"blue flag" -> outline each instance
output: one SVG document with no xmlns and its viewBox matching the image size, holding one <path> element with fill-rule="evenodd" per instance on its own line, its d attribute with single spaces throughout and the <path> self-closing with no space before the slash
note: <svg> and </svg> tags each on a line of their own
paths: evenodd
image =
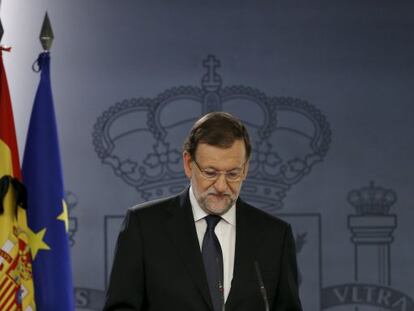
<svg viewBox="0 0 414 311">
<path fill-rule="evenodd" d="M 30 242 L 33 260 L 33 276 L 35 292 L 35 298 L 37 309 L 43 311 L 74 311 L 74 304 L 68 235 L 68 212 L 64 197 L 63 179 L 61 165 L 57 131 L 50 79 L 50 56 L 48 52 L 40 53 L 37 63 L 41 72 L 40 82 L 37 90 L 28 130 L 22 168 L 23 181 L 27 189 L 28 201 L 28 222 L 31 232 Z"/>
</svg>

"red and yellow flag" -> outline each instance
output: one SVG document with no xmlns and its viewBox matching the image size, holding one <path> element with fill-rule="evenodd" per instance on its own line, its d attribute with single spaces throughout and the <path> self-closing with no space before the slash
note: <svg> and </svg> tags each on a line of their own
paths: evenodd
<svg viewBox="0 0 414 311">
<path fill-rule="evenodd" d="M 2 50 L 0 50 L 0 310 L 5 311 L 35 311 L 34 292 L 32 274 L 32 263 L 29 242 L 29 236 L 31 232 L 27 225 L 26 212 L 23 207 L 22 200 L 25 195 L 24 190 L 21 184 L 21 174 L 16 136 L 11 103 L 7 80 L 3 63 Z"/>
</svg>

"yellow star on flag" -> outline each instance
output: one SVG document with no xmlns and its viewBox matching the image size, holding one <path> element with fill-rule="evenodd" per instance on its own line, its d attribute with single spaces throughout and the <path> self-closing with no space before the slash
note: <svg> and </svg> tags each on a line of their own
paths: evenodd
<svg viewBox="0 0 414 311">
<path fill-rule="evenodd" d="M 65 201 L 66 200 L 62 200 L 62 204 L 63 210 L 61 214 L 57 217 L 57 219 L 63 221 L 65 225 L 65 229 L 67 233 L 69 229 L 69 221 L 67 205 Z"/>
<path fill-rule="evenodd" d="M 46 228 L 41 229 L 38 233 L 34 233 L 32 230 L 28 229 L 29 240 L 30 242 L 30 247 L 32 255 L 33 260 L 35 260 L 35 258 L 39 250 L 50 250 L 50 248 L 43 240 L 46 232 Z"/>
</svg>

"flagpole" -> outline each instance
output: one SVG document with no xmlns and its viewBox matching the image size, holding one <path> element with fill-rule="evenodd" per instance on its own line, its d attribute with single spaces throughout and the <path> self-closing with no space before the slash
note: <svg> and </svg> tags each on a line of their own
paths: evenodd
<svg viewBox="0 0 414 311">
<path fill-rule="evenodd" d="M 4 32 L 3 26 L 1 21 L 1 17 L 0 19 L 0 45 L 1 43 L 1 42 Z M 1 0 L 0 1 L 0 7 L 1 5 Z"/>
<path fill-rule="evenodd" d="M 4 34 L 4 29 L 1 21 L 1 17 L 0 20 L 0 49 L 1 51 L 5 50 L 3 51 L 8 51 L 8 52 L 12 49 L 8 46 L 4 46 L 6 45 L 1 44 L 2 38 Z"/>
</svg>

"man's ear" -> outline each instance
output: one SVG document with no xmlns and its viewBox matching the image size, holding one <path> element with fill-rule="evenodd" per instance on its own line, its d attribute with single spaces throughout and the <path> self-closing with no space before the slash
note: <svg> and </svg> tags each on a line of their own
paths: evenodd
<svg viewBox="0 0 414 311">
<path fill-rule="evenodd" d="M 190 180 L 192 176 L 192 167 L 191 165 L 192 159 L 190 155 L 187 151 L 184 151 L 183 154 L 183 165 L 185 174 Z"/>
</svg>

